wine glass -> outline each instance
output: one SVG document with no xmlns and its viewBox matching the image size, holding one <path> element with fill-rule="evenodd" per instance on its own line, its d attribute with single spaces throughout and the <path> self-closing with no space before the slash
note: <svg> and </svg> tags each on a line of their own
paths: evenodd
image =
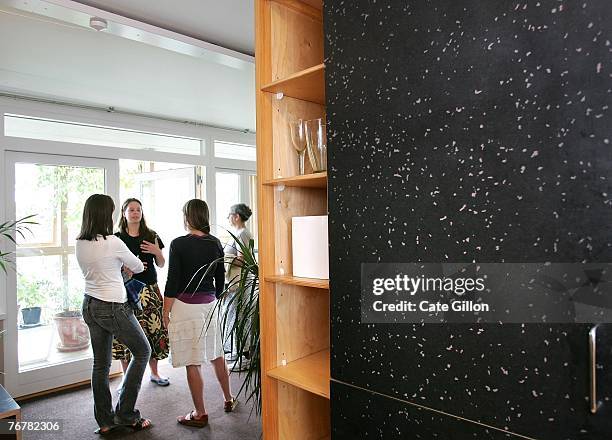
<svg viewBox="0 0 612 440">
<path fill-rule="evenodd" d="M 290 122 L 289 123 L 291 138 L 292 143 L 298 155 L 298 169 L 299 175 L 305 175 L 304 166 L 306 146 L 307 145 L 304 121 L 302 119 L 298 119 Z"/>
<path fill-rule="evenodd" d="M 325 120 L 321 118 L 316 119 L 305 121 L 305 127 L 309 159 L 314 172 L 322 172 L 327 170 L 327 150 L 326 127 Z"/>
</svg>

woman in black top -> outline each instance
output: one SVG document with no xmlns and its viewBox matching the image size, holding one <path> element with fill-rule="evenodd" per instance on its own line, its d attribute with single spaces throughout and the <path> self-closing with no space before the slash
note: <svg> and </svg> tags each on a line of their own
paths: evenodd
<svg viewBox="0 0 612 440">
<path fill-rule="evenodd" d="M 166 263 L 162 251 L 164 244 L 155 232 L 148 228 L 142 210 L 142 204 L 138 199 L 129 198 L 122 204 L 121 217 L 119 224 L 119 232 L 115 234 L 125 243 L 132 253 L 141 259 L 145 266 L 145 271 L 138 274 L 133 274 L 127 270 L 123 270 L 131 276 L 145 284 L 140 297 L 143 309 L 136 314 L 151 347 L 151 356 L 149 363 L 151 381 L 161 386 L 169 386 L 169 379 L 158 374 L 158 360 L 167 358 L 169 353 L 167 329 L 162 325 L 162 317 L 163 299 L 157 284 L 157 276 L 155 265 L 161 268 Z M 113 342 L 113 358 L 120 361 L 125 375 L 131 355 L 127 347 L 115 338 Z"/>
<path fill-rule="evenodd" d="M 186 366 L 187 379 L 195 409 L 186 415 L 176 418 L 180 424 L 199 427 L 205 427 L 208 422 L 208 415 L 204 404 L 203 383 L 200 367 L 202 363 L 211 362 L 224 395 L 224 411 L 232 412 L 237 402 L 232 395 L 229 380 L 229 372 L 225 361 L 221 331 L 218 324 L 216 308 L 217 296 L 223 292 L 224 281 L 223 251 L 220 241 L 210 234 L 208 205 L 200 199 L 192 199 L 183 206 L 184 224 L 190 234 L 174 239 L 170 246 L 169 265 L 164 304 L 163 321 L 169 332 L 171 361 L 174 368 Z"/>
</svg>

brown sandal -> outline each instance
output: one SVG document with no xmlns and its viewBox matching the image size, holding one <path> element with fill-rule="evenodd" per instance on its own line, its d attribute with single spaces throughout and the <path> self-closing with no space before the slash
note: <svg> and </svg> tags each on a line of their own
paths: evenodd
<svg viewBox="0 0 612 440">
<path fill-rule="evenodd" d="M 127 426 L 130 428 L 135 431 L 139 431 L 151 428 L 152 427 L 152 423 L 150 419 L 143 418 L 139 418 L 132 424 Z"/>
<path fill-rule="evenodd" d="M 201 428 L 206 426 L 208 423 L 208 415 L 203 415 L 199 417 L 195 418 L 195 411 L 191 411 L 190 413 L 185 416 L 180 416 L 177 418 L 177 422 L 183 425 L 197 427 Z"/>
<path fill-rule="evenodd" d="M 231 397 L 233 398 L 229 401 L 225 401 L 224 404 L 224 411 L 230 413 L 228 412 L 233 412 L 237 405 L 238 405 L 238 399 L 237 401 L 236 397 Z"/>
</svg>

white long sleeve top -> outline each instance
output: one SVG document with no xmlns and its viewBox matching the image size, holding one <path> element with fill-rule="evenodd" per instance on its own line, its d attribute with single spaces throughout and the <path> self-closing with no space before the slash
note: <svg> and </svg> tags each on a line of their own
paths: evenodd
<svg viewBox="0 0 612 440">
<path fill-rule="evenodd" d="M 141 260 L 132 253 L 121 239 L 113 235 L 106 236 L 106 240 L 99 234 L 98 239 L 90 241 L 86 240 L 76 240 L 76 253 L 77 260 L 85 279 L 85 294 L 104 301 L 123 303 L 127 301 L 127 296 L 124 286 L 121 270 L 123 264 L 134 273 L 144 272 L 144 266 Z"/>
</svg>

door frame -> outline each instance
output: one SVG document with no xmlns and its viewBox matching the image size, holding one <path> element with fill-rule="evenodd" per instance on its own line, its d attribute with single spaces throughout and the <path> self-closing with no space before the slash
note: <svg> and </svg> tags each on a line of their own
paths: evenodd
<svg viewBox="0 0 612 440">
<path fill-rule="evenodd" d="M 7 315 L 5 323 L 4 359 L 5 387 L 14 397 L 18 397 L 68 385 L 91 379 L 92 362 L 91 358 L 57 364 L 25 371 L 20 373 L 18 355 L 17 308 L 16 275 L 15 271 L 9 271 L 6 278 L 6 305 Z M 36 163 L 48 165 L 57 165 L 80 166 L 101 168 L 105 169 L 105 193 L 117 200 L 119 193 L 119 161 L 115 159 L 105 159 L 53 154 L 30 153 L 17 151 L 6 151 L 4 167 L 5 172 L 5 212 L 12 218 L 16 214 L 15 187 L 15 163 Z M 111 372 L 119 371 L 119 363 L 115 362 Z M 15 251 L 15 245 L 11 243 L 8 251 Z M 119 210 L 115 209 L 113 219 L 117 219 Z"/>
<path fill-rule="evenodd" d="M 10 212 L 7 208 L 7 203 L 14 198 L 14 190 L 8 191 L 8 176 L 1 174 L 6 168 L 8 151 L 117 160 L 124 159 L 179 163 L 205 167 L 205 175 L 198 175 L 196 196 L 207 201 L 211 210 L 211 216 L 215 216 L 215 167 L 236 170 L 256 170 L 256 162 L 235 159 L 217 158 L 214 153 L 214 140 L 253 145 L 257 144 L 255 132 L 243 132 L 200 124 L 196 124 L 165 120 L 154 117 L 133 115 L 96 109 L 85 109 L 79 106 L 42 102 L 36 102 L 26 99 L 7 97 L 0 97 L 0 220 L 10 219 Z M 37 118 L 47 120 L 129 130 L 171 136 L 195 138 L 200 140 L 200 155 L 195 155 L 144 149 L 137 149 L 75 142 L 10 136 L 5 132 L 5 118 L 10 115 Z M 11 320 L 8 312 L 9 280 L 0 273 L 0 327 L 5 329 L 16 328 L 15 321 Z M 5 359 L 0 359 L 0 371 L 8 371 L 10 357 L 5 339 L 2 342 Z M 11 379 L 1 374 L 0 382 L 8 383 Z M 114 195 L 115 201 L 119 203 L 118 198 Z"/>
<path fill-rule="evenodd" d="M 211 170 L 212 178 L 216 180 L 216 174 L 219 173 L 238 174 L 240 177 L 240 198 L 252 208 L 254 213 L 256 210 L 257 200 L 252 200 L 249 184 L 249 177 L 254 176 L 257 178 L 256 170 L 219 167 L 215 167 Z M 223 226 L 224 222 L 227 223 L 226 219 L 227 213 L 220 213 L 216 212 L 216 191 L 209 203 L 214 214 L 214 218 L 213 225 L 214 225 L 213 234 L 218 235 L 218 230 L 216 229 Z M 247 227 L 254 237 L 256 236 L 256 231 L 257 225 L 251 218 Z"/>
<path fill-rule="evenodd" d="M 135 176 L 136 182 L 150 182 L 158 180 L 163 180 L 166 176 L 172 178 L 182 177 L 188 179 L 188 184 L 193 193 L 190 198 L 195 198 L 202 193 L 201 174 L 203 171 L 201 166 L 188 164 L 184 164 L 186 168 L 180 168 L 148 172 Z M 169 259 L 168 251 L 171 240 L 186 233 L 185 229 L 181 229 L 181 233 L 175 236 L 169 235 L 164 235 L 164 231 L 159 229 L 159 223 L 149 223 L 165 242 L 166 256 Z M 156 268 L 159 286 L 163 289 L 164 283 L 167 278 L 168 264 L 161 268 Z M 150 219 L 149 215 L 151 208 L 146 204 L 147 200 L 137 194 L 133 194 L 129 196 L 139 198 L 141 202 L 145 203 L 144 211 L 147 218 Z M 177 225 L 183 225 L 182 214 L 180 221 Z M 160 161 L 155 161 L 155 163 L 165 163 Z M 122 199 L 119 203 L 123 203 Z"/>
</svg>

